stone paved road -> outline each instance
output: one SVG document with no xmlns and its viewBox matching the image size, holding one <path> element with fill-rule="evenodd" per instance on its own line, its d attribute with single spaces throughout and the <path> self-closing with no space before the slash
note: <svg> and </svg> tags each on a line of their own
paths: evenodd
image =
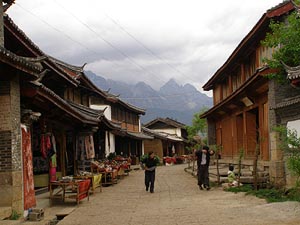
<svg viewBox="0 0 300 225">
<path fill-rule="evenodd" d="M 256 198 L 252 196 L 246 196 L 241 193 L 237 194 L 225 192 L 219 188 L 213 188 L 209 191 L 200 191 L 196 183 L 196 179 L 184 171 L 185 164 L 167 167 L 165 166 L 157 168 L 155 189 L 155 193 L 146 192 L 144 186 L 144 175 L 143 171 L 132 171 L 130 175 L 121 180 L 118 184 L 113 186 L 104 188 L 102 193 L 97 193 L 91 196 L 90 201 L 83 200 L 75 211 L 58 223 L 60 225 L 150 225 L 194 225 L 198 224 L 221 225 L 233 225 L 237 224 L 242 225 L 265 225 L 300 224 L 300 203 L 290 202 L 270 204 L 266 204 L 264 200 Z"/>
</svg>

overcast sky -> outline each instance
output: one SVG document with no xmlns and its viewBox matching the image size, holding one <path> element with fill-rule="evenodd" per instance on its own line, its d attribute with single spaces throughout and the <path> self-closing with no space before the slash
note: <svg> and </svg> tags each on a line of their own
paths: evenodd
<svg viewBox="0 0 300 225">
<path fill-rule="evenodd" d="M 107 78 L 134 84 L 143 80 L 157 90 L 172 77 L 180 84 L 190 83 L 203 92 L 202 87 L 208 80 L 225 61 L 243 38 L 251 29 L 265 12 L 270 8 L 282 2 L 282 0 L 133 0 L 88 0 L 84 1 L 74 0 L 16 0 L 16 3 L 6 12 L 14 21 L 29 37 L 35 43 L 46 53 L 71 64 L 80 65 L 87 63 L 86 69 Z M 211 93 L 205 93 L 211 96 Z"/>
</svg>

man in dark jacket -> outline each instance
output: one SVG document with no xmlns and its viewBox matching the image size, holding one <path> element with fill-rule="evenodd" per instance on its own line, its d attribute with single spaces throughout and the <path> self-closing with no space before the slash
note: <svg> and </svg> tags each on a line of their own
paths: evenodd
<svg viewBox="0 0 300 225">
<path fill-rule="evenodd" d="M 208 190 L 210 189 L 209 182 L 209 171 L 210 155 L 211 157 L 214 153 L 215 152 L 211 150 L 210 151 L 208 146 L 203 146 L 201 150 L 197 150 L 195 153 L 195 154 L 197 158 L 198 176 L 198 184 L 201 191 L 204 188 Z"/>
<path fill-rule="evenodd" d="M 156 161 L 155 156 L 153 152 L 154 151 L 152 151 L 148 153 L 148 157 L 145 158 L 141 163 L 142 168 L 145 169 L 145 181 L 146 191 L 148 191 L 150 185 L 150 192 L 153 193 L 154 193 L 155 172 L 155 171 L 157 164 L 157 159 Z"/>
</svg>

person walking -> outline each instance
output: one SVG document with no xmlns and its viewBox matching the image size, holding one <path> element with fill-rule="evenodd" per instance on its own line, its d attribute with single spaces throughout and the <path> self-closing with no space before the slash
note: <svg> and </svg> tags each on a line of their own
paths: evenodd
<svg viewBox="0 0 300 225">
<path fill-rule="evenodd" d="M 159 163 L 153 151 L 151 151 L 148 153 L 148 157 L 144 157 L 141 162 L 141 166 L 145 171 L 145 181 L 146 191 L 148 191 L 150 186 L 150 193 L 154 193 L 155 174 L 155 170 L 158 163 Z"/>
<path fill-rule="evenodd" d="M 209 179 L 209 170 L 210 156 L 214 155 L 214 151 L 211 150 L 210 151 L 208 146 L 203 146 L 202 149 L 196 151 L 195 154 L 197 158 L 197 165 L 198 171 L 197 169 L 198 175 L 198 181 L 199 189 L 202 190 L 205 188 L 206 190 L 210 190 Z"/>
</svg>

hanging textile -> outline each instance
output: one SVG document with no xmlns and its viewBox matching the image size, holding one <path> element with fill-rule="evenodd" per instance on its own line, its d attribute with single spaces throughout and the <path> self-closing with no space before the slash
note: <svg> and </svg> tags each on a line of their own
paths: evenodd
<svg viewBox="0 0 300 225">
<path fill-rule="evenodd" d="M 91 135 L 87 136 L 85 138 L 85 145 L 86 155 L 87 159 L 91 159 L 95 157 L 94 144 L 93 140 L 93 136 Z"/>
<path fill-rule="evenodd" d="M 44 135 L 41 135 L 41 143 L 40 147 L 41 149 L 42 157 L 45 159 L 47 155 L 46 143 L 46 139 Z"/>
<path fill-rule="evenodd" d="M 55 152 L 53 148 L 53 145 L 51 143 L 51 134 L 42 134 L 41 137 L 41 150 L 42 156 L 44 159 L 51 158 L 51 157 Z"/>
<path fill-rule="evenodd" d="M 22 150 L 23 170 L 23 182 L 24 188 L 23 186 L 24 196 L 24 210 L 31 208 L 36 206 L 35 192 L 34 188 L 33 169 L 32 153 L 31 142 L 31 134 L 30 132 L 25 125 L 21 125 L 22 139 Z"/>
<path fill-rule="evenodd" d="M 55 154 L 51 156 L 50 161 L 50 167 L 49 171 L 50 181 L 56 181 L 56 169 L 57 165 L 56 154 Z"/>
<path fill-rule="evenodd" d="M 81 135 L 78 139 L 78 151 L 79 149 L 78 154 L 79 160 L 81 160 L 81 161 L 85 159 L 85 143 L 84 145 L 85 141 L 85 138 L 82 136 Z"/>
<path fill-rule="evenodd" d="M 175 153 L 175 147 L 173 143 L 172 148 L 172 154 L 174 157 Z"/>
<path fill-rule="evenodd" d="M 52 148 L 55 153 L 56 153 L 56 141 L 54 136 L 52 133 L 51 138 Z"/>
<path fill-rule="evenodd" d="M 55 153 L 51 158 L 50 161 L 50 166 L 53 167 L 57 167 L 57 157 Z"/>
</svg>

